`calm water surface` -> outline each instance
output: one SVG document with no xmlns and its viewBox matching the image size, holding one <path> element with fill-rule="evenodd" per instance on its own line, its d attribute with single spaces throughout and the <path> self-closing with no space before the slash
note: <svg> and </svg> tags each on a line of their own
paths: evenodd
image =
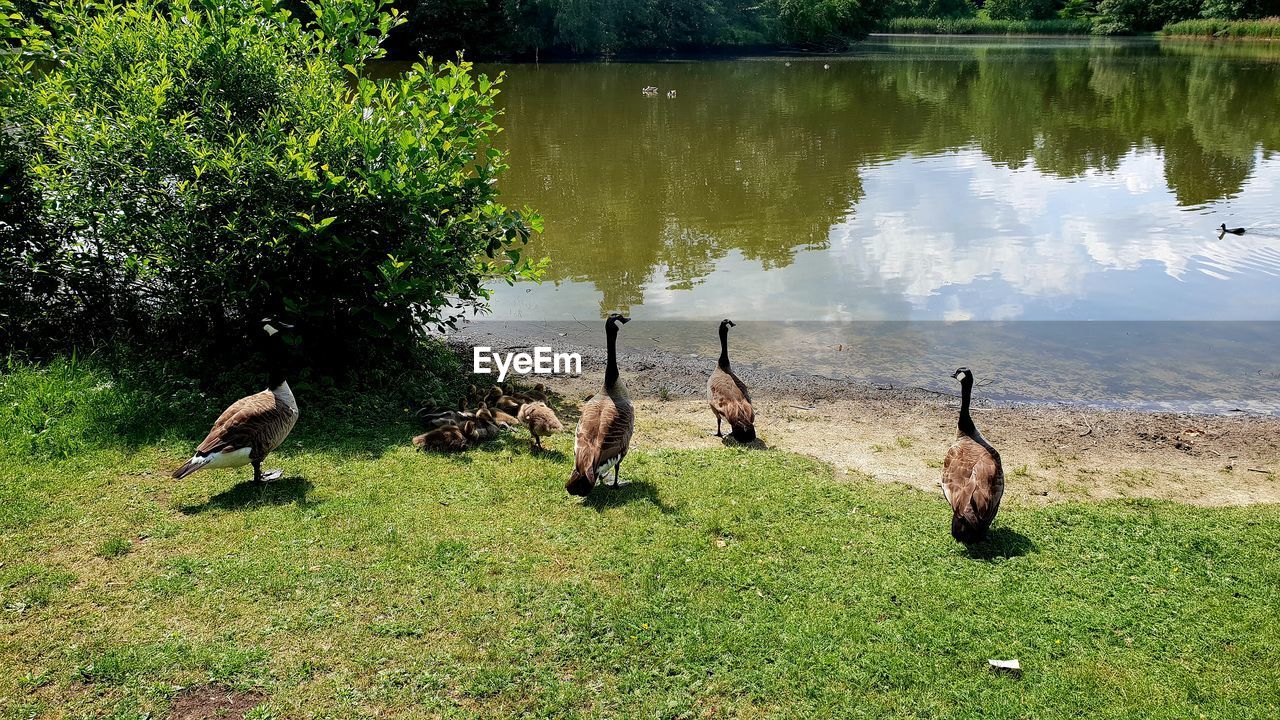
<svg viewBox="0 0 1280 720">
<path fill-rule="evenodd" d="M 496 288 L 494 317 L 512 320 L 591 318 L 619 309 L 640 318 L 790 320 L 1278 320 L 1280 312 L 1280 47 L 1088 40 L 970 40 L 876 39 L 841 57 L 767 58 L 690 62 L 486 66 L 507 72 L 503 143 L 510 151 L 511 170 L 501 186 L 509 204 L 534 206 L 546 217 L 546 231 L 531 250 L 552 260 L 545 284 Z M 1245 236 L 1216 237 L 1218 223 L 1250 228 Z M 663 89 L 659 97 L 642 97 L 645 84 Z"/>
</svg>

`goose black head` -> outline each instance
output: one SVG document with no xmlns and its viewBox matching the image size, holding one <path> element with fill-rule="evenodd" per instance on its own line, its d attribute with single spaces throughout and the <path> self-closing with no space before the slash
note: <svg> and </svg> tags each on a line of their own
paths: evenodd
<svg viewBox="0 0 1280 720">
<path fill-rule="evenodd" d="M 606 321 L 606 327 L 612 330 L 617 330 L 617 323 L 626 324 L 631 319 L 619 313 L 611 313 Z"/>
<path fill-rule="evenodd" d="M 587 497 L 591 492 L 595 485 L 595 478 L 587 476 L 586 474 L 580 472 L 575 468 L 566 484 L 566 490 L 570 495 L 582 497 Z"/>
<path fill-rule="evenodd" d="M 952 378 L 959 379 L 962 384 L 973 382 L 973 375 L 971 370 L 966 367 L 960 367 L 952 374 Z"/>
<path fill-rule="evenodd" d="M 1225 223 L 1222 223 L 1218 229 L 1220 231 L 1225 232 L 1227 228 L 1226 227 Z"/>
<path fill-rule="evenodd" d="M 736 323 L 727 318 L 722 320 L 720 324 L 721 330 L 729 327 L 736 327 Z"/>
</svg>

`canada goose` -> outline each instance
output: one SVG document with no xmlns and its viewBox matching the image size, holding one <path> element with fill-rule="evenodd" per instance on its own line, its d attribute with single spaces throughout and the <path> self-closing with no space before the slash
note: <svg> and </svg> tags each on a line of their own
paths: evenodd
<svg viewBox="0 0 1280 720">
<path fill-rule="evenodd" d="M 485 401 L 491 404 L 495 402 L 504 395 L 503 389 L 497 385 L 495 385 L 490 388 L 485 397 Z"/>
<path fill-rule="evenodd" d="M 642 93 L 645 95 L 656 95 L 660 89 L 656 86 L 646 86 L 642 88 Z"/>
<path fill-rule="evenodd" d="M 630 319 L 614 312 L 606 321 L 607 363 L 603 387 L 583 406 L 576 434 L 574 451 L 575 461 L 574 467 L 565 489 L 572 495 L 587 496 L 594 487 L 600 474 L 605 474 L 612 467 L 614 471 L 614 488 L 618 485 L 620 464 L 626 455 L 633 430 L 634 414 L 625 384 L 619 377 L 616 356 L 617 323 L 627 323 Z"/>
<path fill-rule="evenodd" d="M 545 385 L 541 383 L 538 383 L 534 385 L 533 389 L 527 392 L 528 397 L 535 401 L 546 402 L 548 398 L 547 389 Z"/>
<path fill-rule="evenodd" d="M 719 325 L 719 333 L 721 352 L 717 364 L 708 381 L 708 397 L 711 408 L 717 419 L 717 437 L 723 437 L 721 426 L 722 420 L 727 420 L 731 427 L 731 435 L 740 442 L 750 442 L 755 439 L 754 412 L 747 387 L 731 370 L 728 354 L 728 330 L 736 324 L 725 318 Z"/>
<path fill-rule="evenodd" d="M 1236 235 L 1242 235 L 1246 233 L 1246 228 L 1227 228 L 1224 222 L 1218 229 L 1219 238 L 1221 238 L 1228 233 Z"/>
<path fill-rule="evenodd" d="M 677 97 L 677 91 L 673 89 L 673 90 L 668 91 L 667 96 L 669 98 L 673 99 Z"/>
<path fill-rule="evenodd" d="M 996 515 L 1004 490 L 1004 477 L 999 453 L 985 440 L 976 428 L 970 414 L 973 374 L 966 366 L 956 370 L 952 377 L 960 380 L 962 388 L 962 401 L 956 439 L 950 447 L 944 462 L 942 485 L 943 493 L 953 510 L 951 533 L 956 540 L 966 544 L 982 540 Z"/>
<path fill-rule="evenodd" d="M 268 318 L 263 320 L 263 330 L 268 336 L 267 354 L 270 374 L 267 390 L 237 400 L 218 417 L 208 435 L 198 447 L 191 459 L 172 473 L 173 479 L 182 479 L 203 468 L 234 468 L 252 464 L 255 481 L 269 482 L 280 477 L 283 471 L 275 470 L 263 474 L 261 464 L 268 454 L 280 446 L 291 431 L 297 421 L 299 410 L 296 400 L 285 378 L 285 347 L 279 329 L 292 329 L 290 325 Z"/>
<path fill-rule="evenodd" d="M 528 428 L 532 437 L 532 443 L 541 449 L 540 435 L 547 435 L 559 432 L 563 429 L 563 425 L 551 408 L 541 401 L 536 401 L 523 405 L 518 412 L 518 420 Z"/>
<path fill-rule="evenodd" d="M 468 437 L 474 429 L 474 421 L 466 421 L 462 426 L 450 424 L 417 436 L 412 439 L 413 444 L 423 451 L 458 452 L 468 448 Z"/>
</svg>

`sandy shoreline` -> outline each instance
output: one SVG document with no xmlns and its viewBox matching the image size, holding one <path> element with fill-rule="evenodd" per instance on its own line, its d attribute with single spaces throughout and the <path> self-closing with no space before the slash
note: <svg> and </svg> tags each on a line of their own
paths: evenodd
<svg viewBox="0 0 1280 720">
<path fill-rule="evenodd" d="M 977 389 L 974 418 L 986 437 L 1001 451 L 1008 480 L 1007 501 L 1041 503 L 1074 499 L 1157 498 L 1208 506 L 1280 503 L 1280 417 L 1234 413 L 1217 415 L 1089 409 L 1062 405 L 991 403 Z M 735 368 L 752 391 L 759 437 L 765 446 L 812 456 L 844 471 L 936 492 L 943 455 L 954 434 L 959 396 L 925 389 L 893 387 L 754 366 Z M 700 448 L 717 446 L 714 419 L 705 401 L 705 384 L 715 359 L 654 348 L 619 348 L 619 367 L 638 409 L 634 447 Z M 582 354 L 582 375 L 510 379 L 544 383 L 561 398 L 562 417 L 573 422 L 577 405 L 600 386 L 605 357 L 601 347 L 561 340 L 555 349 Z M 450 344 L 469 353 L 471 344 L 485 344 L 508 351 L 529 347 L 538 341 L 476 322 L 450 337 Z"/>
</svg>

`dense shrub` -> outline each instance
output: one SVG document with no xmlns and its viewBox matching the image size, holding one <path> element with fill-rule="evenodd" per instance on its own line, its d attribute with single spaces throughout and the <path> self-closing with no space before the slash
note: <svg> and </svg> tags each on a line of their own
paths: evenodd
<svg viewBox="0 0 1280 720">
<path fill-rule="evenodd" d="M 952 18 L 971 17 L 975 15 L 977 7 L 968 0 L 897 0 L 888 7 L 888 16 L 895 18 Z"/>
<path fill-rule="evenodd" d="M 396 46 L 437 52 L 465 49 L 471 57 L 513 56 L 532 57 L 555 55 L 589 56 L 771 46 L 841 47 L 867 34 L 884 13 L 888 4 L 867 0 L 408 0 L 400 4 L 410 21 L 395 33 Z M 918 0 L 923 5 L 952 6 L 965 4 L 965 0 Z"/>
<path fill-rule="evenodd" d="M 392 81 L 363 78 L 363 64 L 380 55 L 379 43 L 396 19 L 380 2 L 321 0 L 307 5 L 314 19 L 306 25 L 268 1 L 200 7 L 185 1 L 134 0 L 106 7 L 91 0 L 72 0 L 56 19 L 57 67 L 25 79 L 25 88 L 5 101 L 20 167 L 13 175 L 27 183 L 44 232 L 57 244 L 54 257 L 39 258 L 33 275 L 57 280 L 50 287 L 29 283 L 27 296 L 66 316 L 54 318 L 67 335 L 82 341 L 127 340 L 192 354 L 241 345 L 246 328 L 265 314 L 283 315 L 297 324 L 311 358 L 339 362 L 347 348 L 405 347 L 429 325 L 450 322 L 456 308 L 483 305 L 486 280 L 532 272 L 520 249 L 540 220 L 498 204 L 495 182 L 505 168 L 503 154 L 494 148 L 496 82 L 463 63 L 419 64 Z"/>
<path fill-rule="evenodd" d="M 1016 21 L 1033 20 L 1043 20 L 1053 16 L 1057 8 L 1056 0 L 986 0 L 984 7 L 988 16 L 994 20 L 1012 20 Z"/>
<path fill-rule="evenodd" d="M 1205 0 L 1200 15 L 1205 18 L 1228 20 L 1274 18 L 1280 15 L 1280 0 Z"/>
<path fill-rule="evenodd" d="M 1134 32 L 1146 32 L 1158 30 L 1168 22 L 1184 18 L 1196 17 L 1200 10 L 1202 0 L 1101 0 L 1098 9 L 1099 14 L 1095 26 L 1095 32 L 1099 34 L 1118 34 Z"/>
</svg>

